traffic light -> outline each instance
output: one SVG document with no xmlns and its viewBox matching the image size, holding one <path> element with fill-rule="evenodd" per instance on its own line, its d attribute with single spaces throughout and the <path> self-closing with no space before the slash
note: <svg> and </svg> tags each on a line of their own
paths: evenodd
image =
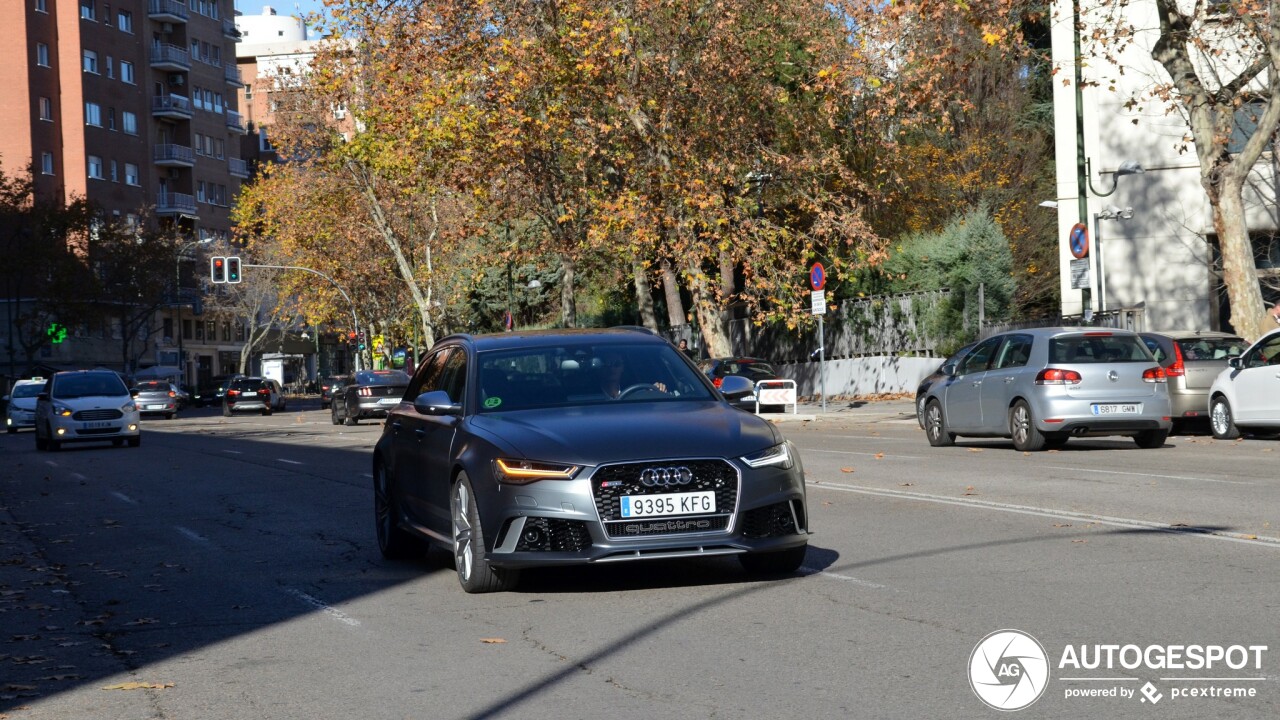
<svg viewBox="0 0 1280 720">
<path fill-rule="evenodd" d="M 211 267 L 211 278 L 213 283 L 223 283 L 227 282 L 226 267 L 226 258 L 221 256 L 215 256 L 210 259 Z"/>
<path fill-rule="evenodd" d="M 226 283 L 237 283 L 241 282 L 241 259 L 237 256 L 231 256 L 226 258 L 227 266 L 227 274 Z"/>
<path fill-rule="evenodd" d="M 360 329 L 358 336 L 358 350 L 362 351 L 366 349 L 366 336 L 364 331 Z"/>
</svg>

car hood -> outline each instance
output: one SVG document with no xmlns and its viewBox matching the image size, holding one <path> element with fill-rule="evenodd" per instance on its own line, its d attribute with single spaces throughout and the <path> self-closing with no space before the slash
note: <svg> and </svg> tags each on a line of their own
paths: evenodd
<svg viewBox="0 0 1280 720">
<path fill-rule="evenodd" d="M 9 401 L 9 405 L 14 408 L 29 411 L 34 411 L 37 400 L 34 396 L 29 398 L 14 398 Z"/>
<path fill-rule="evenodd" d="M 119 409 L 134 399 L 129 394 L 119 396 L 88 396 L 76 398 L 53 398 L 53 403 L 67 407 L 74 412 L 97 409 Z"/>
<path fill-rule="evenodd" d="M 524 458 L 589 465 L 620 461 L 685 457 L 736 457 L 764 449 L 782 441 L 782 437 L 772 424 L 748 413 L 711 401 L 664 403 L 629 403 L 619 406 L 590 406 L 556 409 L 545 409 L 476 415 L 470 419 L 471 425 L 500 447 L 505 446 Z"/>
</svg>

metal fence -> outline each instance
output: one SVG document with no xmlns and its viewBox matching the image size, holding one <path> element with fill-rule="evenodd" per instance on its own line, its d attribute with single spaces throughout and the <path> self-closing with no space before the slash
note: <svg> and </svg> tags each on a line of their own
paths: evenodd
<svg viewBox="0 0 1280 720">
<path fill-rule="evenodd" d="M 1087 321 L 1081 315 L 1059 316 L 1048 317 L 1035 320 L 1013 321 L 985 324 L 978 339 L 982 339 L 1009 330 L 1040 327 L 1097 327 L 1130 330 L 1136 332 L 1145 332 L 1145 310 L 1141 307 L 1135 308 L 1123 308 L 1094 313 L 1091 320 Z"/>
</svg>

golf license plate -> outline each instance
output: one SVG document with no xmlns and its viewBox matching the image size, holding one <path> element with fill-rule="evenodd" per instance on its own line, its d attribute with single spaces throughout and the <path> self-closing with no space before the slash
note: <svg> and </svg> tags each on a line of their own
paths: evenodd
<svg viewBox="0 0 1280 720">
<path fill-rule="evenodd" d="M 158 405 L 153 404 L 145 406 L 149 410 L 164 410 L 166 406 L 162 404 Z"/>
<path fill-rule="evenodd" d="M 1139 414 L 1142 410 L 1142 405 L 1135 403 L 1119 404 L 1096 404 L 1092 405 L 1092 412 L 1094 416 L 1120 414 Z"/>
<path fill-rule="evenodd" d="M 708 513 L 716 511 L 714 492 L 708 491 L 677 493 L 635 496 L 621 496 L 620 517 L 627 518 L 656 517 L 700 513 Z"/>
</svg>

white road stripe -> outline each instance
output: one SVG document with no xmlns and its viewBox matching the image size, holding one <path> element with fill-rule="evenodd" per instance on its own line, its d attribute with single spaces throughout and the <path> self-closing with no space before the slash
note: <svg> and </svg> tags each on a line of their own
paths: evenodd
<svg viewBox="0 0 1280 720">
<path fill-rule="evenodd" d="M 818 575 L 847 582 L 864 587 L 875 589 L 889 589 L 887 586 L 863 580 L 850 576 L 830 572 L 822 571 L 803 565 L 800 569 L 801 573 L 805 575 Z"/>
<path fill-rule="evenodd" d="M 85 475 L 78 473 L 74 472 L 70 474 L 74 479 L 81 480 L 87 480 L 87 477 Z"/>
<path fill-rule="evenodd" d="M 278 461 L 284 463 L 298 465 L 303 465 L 304 463 L 297 461 L 290 460 L 281 458 L 277 458 Z"/>
<path fill-rule="evenodd" d="M 53 461 L 48 461 L 47 459 L 46 464 L 52 467 L 58 467 L 57 463 Z"/>
<path fill-rule="evenodd" d="M 180 526 L 175 526 L 175 528 L 179 533 L 196 542 L 203 544 L 209 544 L 209 540 L 190 529 Z"/>
<path fill-rule="evenodd" d="M 292 588 L 285 588 L 286 592 L 302 600 L 316 609 L 329 615 L 340 622 L 352 626 L 360 626 L 359 621 L 332 607 L 320 600 L 300 590 Z"/>
<path fill-rule="evenodd" d="M 243 454 L 239 451 L 226 449 L 222 450 L 227 453 L 234 454 Z"/>
<path fill-rule="evenodd" d="M 1251 482 L 1226 480 L 1200 477 L 1165 475 L 1136 472 L 1106 470 L 1081 467 L 1046 466 L 1046 469 L 1053 469 L 1077 472 L 1087 472 L 1103 474 L 1134 476 L 1162 479 L 1188 480 L 1192 481 L 1247 485 L 1255 485 Z"/>
<path fill-rule="evenodd" d="M 136 505 L 139 503 L 130 497 L 122 493 L 113 491 L 111 494 L 112 495 L 120 500 L 129 504 Z"/>
<path fill-rule="evenodd" d="M 943 504 L 1060 519 L 1083 520 L 1099 524 L 1132 529 L 1147 529 L 1190 536 L 1256 545 L 1268 545 L 1280 547 L 1280 538 L 1275 537 L 1248 535 L 1187 526 L 1178 526 L 1135 519 L 1106 516 L 1044 508 L 920 493 L 821 482 L 816 484 L 808 483 L 809 488 L 824 489 Z"/>
</svg>

